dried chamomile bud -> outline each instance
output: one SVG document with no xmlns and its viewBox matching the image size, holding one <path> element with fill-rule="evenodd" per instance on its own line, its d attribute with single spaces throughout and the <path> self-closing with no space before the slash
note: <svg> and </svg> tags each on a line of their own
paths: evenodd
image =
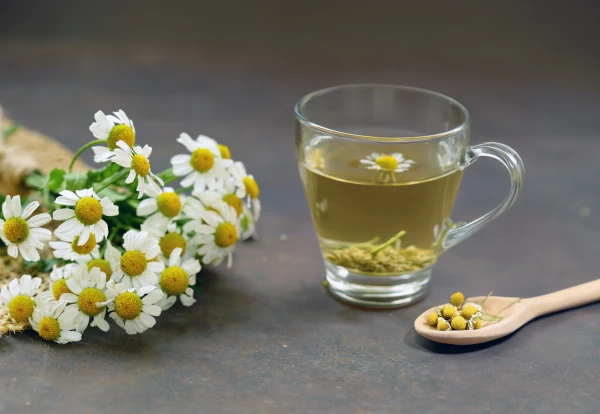
<svg viewBox="0 0 600 414">
<path fill-rule="evenodd" d="M 473 329 L 479 329 L 484 325 L 482 325 L 483 323 L 481 319 L 478 319 L 474 321 L 473 325 Z"/>
<path fill-rule="evenodd" d="M 457 316 L 452 319 L 451 325 L 454 330 L 466 330 L 467 328 L 467 323 L 465 319 L 461 316 Z"/>
<path fill-rule="evenodd" d="M 429 314 L 427 318 L 427 325 L 432 326 L 436 326 L 437 324 L 438 318 L 438 314 L 434 312 L 433 312 Z"/>
<path fill-rule="evenodd" d="M 457 308 L 462 306 L 465 300 L 464 295 L 460 292 L 455 292 L 450 298 L 450 303 Z"/>
<path fill-rule="evenodd" d="M 443 307 L 442 312 L 442 317 L 445 319 L 450 320 L 456 316 L 458 311 L 457 312 L 457 308 L 451 305 L 447 305 Z"/>
<path fill-rule="evenodd" d="M 443 331 L 447 331 L 452 330 L 452 328 L 450 324 L 444 319 L 440 317 L 437 322 L 437 330 Z"/>
<path fill-rule="evenodd" d="M 467 303 L 462 309 L 461 313 L 460 314 L 464 319 L 468 320 L 481 314 L 481 306 L 478 305 L 473 303 Z"/>
</svg>

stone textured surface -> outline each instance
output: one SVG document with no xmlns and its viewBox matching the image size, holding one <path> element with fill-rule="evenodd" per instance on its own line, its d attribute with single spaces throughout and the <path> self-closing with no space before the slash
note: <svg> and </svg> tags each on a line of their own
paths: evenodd
<svg viewBox="0 0 600 414">
<path fill-rule="evenodd" d="M 175 307 L 147 334 L 130 337 L 114 327 L 107 336 L 89 329 L 82 343 L 66 346 L 43 343 L 31 333 L 0 339 L 0 413 L 123 412 L 381 413 L 516 412 L 596 413 L 599 405 L 600 355 L 599 303 L 534 321 L 512 336 L 488 345 L 465 348 L 438 346 L 416 336 L 411 324 L 421 310 L 442 302 L 456 289 L 478 296 L 492 290 L 504 296 L 534 296 L 597 278 L 600 249 L 600 162 L 600 60 L 598 54 L 598 5 L 591 1 L 569 6 L 556 2 L 506 3 L 490 6 L 427 5 L 417 9 L 399 5 L 366 10 L 345 3 L 334 7 L 320 2 L 307 5 L 265 7 L 202 5 L 185 11 L 174 1 L 136 9 L 134 1 L 117 7 L 110 1 L 85 9 L 76 1 L 68 12 L 41 1 L 35 9 L 14 3 L 0 19 L 0 97 L 8 116 L 58 139 L 73 150 L 90 137 L 88 127 L 96 110 L 124 109 L 135 121 L 140 141 L 154 146 L 153 165 L 164 168 L 178 148 L 173 139 L 182 131 L 206 134 L 229 143 L 234 157 L 241 158 L 261 183 L 264 215 L 259 224 L 260 239 L 240 246 L 233 269 L 206 270 L 198 304 L 190 309 Z M 336 302 L 322 289 L 323 268 L 297 171 L 293 149 L 293 105 L 300 96 L 317 88 L 349 82 L 388 82 L 427 87 L 453 96 L 471 109 L 473 142 L 496 140 L 511 145 L 521 153 L 527 169 L 524 193 L 513 209 L 470 240 L 448 252 L 438 263 L 430 295 L 417 305 L 397 311 L 363 311 Z M 481 161 L 467 171 L 455 210 L 454 218 L 461 221 L 482 214 L 506 194 L 508 181 L 500 165 Z"/>
</svg>

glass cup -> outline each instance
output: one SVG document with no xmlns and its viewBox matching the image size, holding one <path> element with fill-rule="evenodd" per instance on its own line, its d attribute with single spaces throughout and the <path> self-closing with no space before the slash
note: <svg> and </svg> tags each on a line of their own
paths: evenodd
<svg viewBox="0 0 600 414">
<path fill-rule="evenodd" d="M 465 239 L 505 211 L 514 203 L 522 185 L 524 166 L 518 154 L 508 146 L 498 143 L 487 143 L 471 146 L 469 136 L 470 119 L 467 109 L 455 100 L 439 93 L 411 87 L 384 85 L 346 85 L 314 92 L 300 99 L 295 108 L 296 124 L 296 151 L 302 181 L 324 259 L 328 288 L 335 297 L 358 306 L 388 308 L 404 306 L 413 302 L 425 293 L 431 277 L 432 269 L 440 254 Z M 497 208 L 469 223 L 452 223 L 450 216 L 465 168 L 481 157 L 491 157 L 501 162 L 509 170 L 511 182 L 509 195 Z"/>
</svg>

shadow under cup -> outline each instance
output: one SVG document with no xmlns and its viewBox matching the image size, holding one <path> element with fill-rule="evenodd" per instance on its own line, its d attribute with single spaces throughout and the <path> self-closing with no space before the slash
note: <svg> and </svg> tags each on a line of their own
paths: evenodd
<svg viewBox="0 0 600 414">
<path fill-rule="evenodd" d="M 296 149 L 300 172 L 325 263 L 328 288 L 334 296 L 357 305 L 371 307 L 399 307 L 412 303 L 425 293 L 437 258 L 443 251 L 465 238 L 513 204 L 521 184 L 522 164 L 517 154 L 505 145 L 492 143 L 469 147 L 469 115 L 465 107 L 453 99 L 431 91 L 408 87 L 384 85 L 348 85 L 317 91 L 301 99 L 296 106 Z M 501 206 L 474 222 L 458 225 L 451 224 L 450 216 L 463 174 L 463 169 L 480 156 L 491 156 L 505 163 L 508 168 L 518 172 L 519 178 L 511 187 L 511 193 Z"/>
</svg>

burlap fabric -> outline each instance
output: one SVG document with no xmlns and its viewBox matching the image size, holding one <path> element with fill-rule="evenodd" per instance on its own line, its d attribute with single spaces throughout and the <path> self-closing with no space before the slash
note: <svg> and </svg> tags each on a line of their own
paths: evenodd
<svg viewBox="0 0 600 414">
<path fill-rule="evenodd" d="M 20 126 L 14 134 L 10 136 L 6 142 L 0 138 L 0 194 L 27 196 L 27 190 L 23 184 L 24 178 L 35 169 L 47 173 L 56 168 L 67 168 L 72 158 L 72 152 L 57 142 L 42 134 Z M 5 248 L 0 248 L 0 288 L 8 283 L 12 278 L 21 276 L 24 272 L 22 259 L 14 259 L 8 256 Z M 0 336 L 8 332 L 21 332 L 29 326 L 13 321 L 6 307 L 0 305 Z M 0 132 L 12 125 L 12 121 L 2 117 L 2 112 L 0 108 Z M 48 285 L 48 274 L 31 274 L 41 277 L 43 281 L 41 289 L 46 289 Z M 88 168 L 84 163 L 77 161 L 74 170 L 84 171 Z M 42 254 L 49 255 L 50 251 L 46 251 Z"/>
</svg>

